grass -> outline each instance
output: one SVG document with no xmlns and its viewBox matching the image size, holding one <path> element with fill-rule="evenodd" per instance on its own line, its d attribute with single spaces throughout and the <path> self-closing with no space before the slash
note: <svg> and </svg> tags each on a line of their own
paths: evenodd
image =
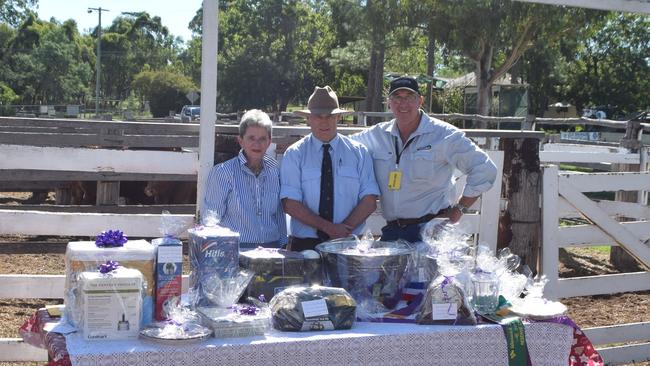
<svg viewBox="0 0 650 366">
<path fill-rule="evenodd" d="M 568 171 L 572 171 L 586 173 L 593 173 L 594 169 L 586 167 L 579 166 L 568 164 L 561 163 L 559 167 L 560 170 Z"/>
<path fill-rule="evenodd" d="M 592 246 L 584 248 L 587 250 L 596 252 L 609 255 L 611 251 L 611 246 Z"/>
</svg>

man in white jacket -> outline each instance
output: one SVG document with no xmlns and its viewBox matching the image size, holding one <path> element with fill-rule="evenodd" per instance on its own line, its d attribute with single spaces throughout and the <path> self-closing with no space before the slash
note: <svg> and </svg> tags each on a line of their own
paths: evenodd
<svg viewBox="0 0 650 366">
<path fill-rule="evenodd" d="M 458 129 L 450 124 L 427 116 L 421 108 L 423 101 L 417 81 L 410 77 L 400 77 L 390 83 L 388 102 L 394 117 L 391 121 L 379 124 L 351 137 L 366 146 L 371 151 L 376 179 L 380 189 L 383 215 L 388 224 L 382 228 L 382 240 L 393 240 L 402 239 L 412 242 L 421 240 L 420 231 L 422 225 L 436 217 L 447 217 L 453 223 L 457 222 L 482 193 L 490 189 L 496 178 L 496 167 L 489 157 Z M 454 189 L 452 177 L 455 168 L 467 174 L 467 182 L 461 198 L 455 203 L 453 195 Z"/>
</svg>

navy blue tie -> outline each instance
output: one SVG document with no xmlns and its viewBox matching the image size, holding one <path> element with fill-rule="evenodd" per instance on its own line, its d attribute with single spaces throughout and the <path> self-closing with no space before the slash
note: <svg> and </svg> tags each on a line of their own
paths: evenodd
<svg viewBox="0 0 650 366">
<path fill-rule="evenodd" d="M 329 152 L 330 146 L 329 144 L 323 144 L 323 155 L 321 171 L 321 188 L 319 206 L 319 216 L 331 222 L 333 221 L 333 210 L 334 206 L 333 187 L 333 183 L 332 160 Z M 319 230 L 316 232 L 320 240 L 329 240 L 329 236 L 325 233 Z"/>
</svg>

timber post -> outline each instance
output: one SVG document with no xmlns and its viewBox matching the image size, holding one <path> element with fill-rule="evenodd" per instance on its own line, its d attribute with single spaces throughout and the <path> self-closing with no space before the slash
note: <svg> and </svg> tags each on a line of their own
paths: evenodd
<svg viewBox="0 0 650 366">
<path fill-rule="evenodd" d="M 541 186 L 542 175 L 539 158 L 540 139 L 544 137 L 542 133 L 540 137 L 530 137 L 500 138 L 500 149 L 504 151 L 503 182 L 502 194 L 507 200 L 508 204 L 499 221 L 499 236 L 498 249 L 509 247 L 512 252 L 520 256 L 523 264 L 527 264 L 534 273 L 538 272 L 541 244 Z"/>
<path fill-rule="evenodd" d="M 97 181 L 97 187 L 96 206 L 105 206 L 118 205 L 119 203 L 120 181 Z"/>
<path fill-rule="evenodd" d="M 627 124 L 625 135 L 620 141 L 620 147 L 628 149 L 630 153 L 640 153 L 644 152 L 641 140 L 643 129 L 640 121 L 630 120 Z M 621 271 L 638 270 L 639 268 L 637 261 L 620 246 L 612 246 L 610 253 L 610 261 L 614 267 Z M 635 191 L 617 191 L 615 194 L 615 200 L 625 202 L 638 202 L 642 195 Z M 612 171 L 623 172 L 637 172 L 646 170 L 641 164 L 613 164 Z M 635 218 L 619 217 L 617 221 L 629 221 Z"/>
</svg>

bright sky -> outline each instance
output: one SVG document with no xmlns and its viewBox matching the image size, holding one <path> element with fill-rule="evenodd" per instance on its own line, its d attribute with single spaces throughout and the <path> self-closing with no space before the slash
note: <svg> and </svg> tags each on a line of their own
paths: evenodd
<svg viewBox="0 0 650 366">
<path fill-rule="evenodd" d="M 160 1 L 142 0 L 38 0 L 38 6 L 37 13 L 41 19 L 48 20 L 53 17 L 62 22 L 71 18 L 75 20 L 82 35 L 98 25 L 98 14 L 95 10 L 89 14 L 87 8 L 101 8 L 111 10 L 107 12 L 102 11 L 102 28 L 109 26 L 115 17 L 119 16 L 123 12 L 135 12 L 146 11 L 152 16 L 160 16 L 163 25 L 167 27 L 174 36 L 180 36 L 185 42 L 191 38 L 191 33 L 187 26 L 203 3 L 201 0 L 190 0 L 176 1 L 164 0 Z"/>
</svg>

